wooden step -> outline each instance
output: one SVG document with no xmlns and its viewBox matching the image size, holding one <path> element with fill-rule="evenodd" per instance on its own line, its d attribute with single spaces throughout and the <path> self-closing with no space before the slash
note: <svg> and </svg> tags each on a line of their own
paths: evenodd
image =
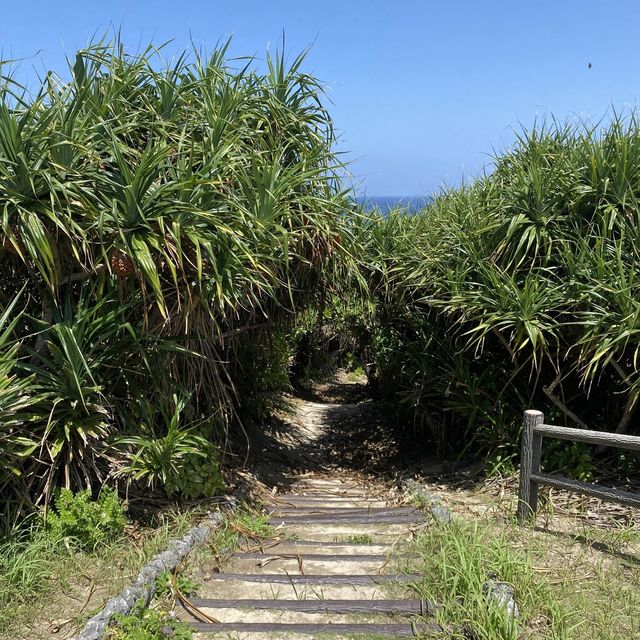
<svg viewBox="0 0 640 640">
<path fill-rule="evenodd" d="M 329 575 L 325 574 L 307 575 L 263 574 L 250 574 L 216 573 L 209 575 L 208 580 L 213 581 L 236 580 L 250 582 L 292 584 L 334 584 L 361 585 L 383 583 L 414 583 L 422 580 L 422 576 L 418 574 L 352 575 Z"/>
<path fill-rule="evenodd" d="M 337 541 L 347 536 L 354 535 L 371 535 L 375 543 L 379 542 L 394 543 L 400 540 L 407 540 L 411 537 L 412 529 L 423 526 L 425 523 L 380 523 L 370 522 L 358 523 L 354 521 L 338 523 L 327 521 L 316 523 L 297 522 L 293 524 L 277 526 L 277 532 L 300 537 L 311 537 L 316 540 Z"/>
<path fill-rule="evenodd" d="M 329 583 L 317 584 L 302 584 L 290 581 L 286 582 L 280 581 L 276 583 L 243 581 L 244 574 L 235 580 L 231 579 L 224 581 L 210 581 L 208 574 L 199 591 L 198 596 L 203 598 L 222 599 L 237 599 L 256 598 L 270 600 L 333 599 L 358 599 L 363 600 L 384 599 L 388 598 L 388 591 L 389 585 L 394 589 L 408 586 L 384 582 L 370 582 L 363 584 L 333 584 Z M 241 621 L 262 621 L 260 620 L 226 618 L 228 622 Z M 269 573 L 277 573 L 281 576 L 286 574 L 269 570 Z M 360 571 L 352 572 L 361 575 Z M 414 597 L 412 593 L 407 597 Z M 287 620 L 293 622 L 297 620 Z"/>
<path fill-rule="evenodd" d="M 312 495 L 290 494 L 276 494 L 272 499 L 276 501 L 289 502 L 323 501 L 327 499 L 321 496 Z M 359 501 L 357 497 L 355 498 L 347 496 L 336 496 L 332 497 L 332 501 L 344 503 L 356 502 Z M 381 502 L 388 503 L 390 500 L 369 495 L 366 497 L 361 499 L 362 502 Z"/>
<path fill-rule="evenodd" d="M 379 515 L 395 514 L 399 515 L 406 514 L 417 514 L 423 517 L 424 513 L 413 507 L 374 507 L 370 508 L 366 507 L 275 507 L 271 513 L 273 515 L 294 515 L 298 514 L 303 515 L 360 515 L 364 514 Z"/>
<path fill-rule="evenodd" d="M 297 525 L 304 524 L 315 524 L 319 523 L 336 524 L 418 524 L 426 523 L 426 518 L 420 512 L 414 515 L 408 514 L 382 514 L 378 515 L 358 514 L 304 515 L 294 516 L 296 515 L 271 516 L 268 523 L 273 526 L 285 524 Z"/>
<path fill-rule="evenodd" d="M 291 623 L 220 623 L 216 624 L 195 622 L 190 624 L 198 633 L 241 633 L 300 634 L 314 636 L 318 634 L 347 635 L 358 634 L 411 637 L 442 633 L 442 627 L 433 623 L 401 624 L 393 623 L 385 624 L 367 623 L 363 624 L 341 623 L 330 624 L 320 623 L 316 624 L 310 623 L 299 624 Z"/>
<path fill-rule="evenodd" d="M 199 608 L 216 609 L 222 609 L 227 608 L 236 609 L 272 610 L 307 613 L 366 613 L 383 613 L 403 615 L 433 615 L 438 607 L 432 601 L 410 599 L 388 600 L 338 600 L 332 599 L 324 600 L 320 599 L 304 600 L 232 599 L 216 599 L 192 597 L 188 601 Z"/>
<path fill-rule="evenodd" d="M 381 554 L 329 554 L 315 553 L 275 552 L 271 553 L 267 549 L 265 553 L 255 552 L 238 552 L 232 555 L 234 559 L 243 560 L 265 560 L 270 558 L 281 559 L 299 559 L 305 561 L 351 562 L 356 562 L 360 561 L 365 562 L 383 562 L 388 560 L 389 556 Z"/>
<path fill-rule="evenodd" d="M 305 497 L 305 499 L 295 500 L 278 500 L 265 505 L 268 508 L 300 508 L 304 509 L 315 508 L 392 508 L 394 504 L 381 500 L 340 499 L 334 498 L 317 498 Z"/>
<path fill-rule="evenodd" d="M 199 597 L 190 598 L 193 609 L 187 606 L 183 614 L 192 616 L 190 623 L 199 636 L 217 634 L 249 640 L 260 640 L 265 637 L 296 640 L 329 635 L 337 639 L 356 639 L 358 635 L 396 637 L 426 636 L 443 632 L 439 626 L 427 619 L 437 611 L 436 603 L 415 598 L 387 599 L 388 585 L 398 584 L 406 586 L 423 581 L 422 575 L 399 573 L 389 564 L 387 574 L 382 573 L 393 551 L 393 558 L 408 557 L 407 550 L 397 545 L 428 520 L 423 512 L 399 501 L 399 496 L 380 497 L 375 487 L 367 487 L 355 479 L 341 482 L 337 477 L 301 479 L 287 489 L 293 493 L 273 495 L 267 507 L 269 524 L 278 527 L 272 539 L 233 554 L 228 567 L 229 573 L 207 573 Z M 372 543 L 347 542 L 345 538 L 365 534 Z"/>
<path fill-rule="evenodd" d="M 269 547 L 268 543 L 264 545 L 265 550 L 272 549 L 276 549 L 281 546 L 312 547 L 355 547 L 363 549 L 367 549 L 369 547 L 381 547 L 387 549 L 391 549 L 393 545 L 383 542 L 342 542 L 319 540 L 282 540 Z"/>
<path fill-rule="evenodd" d="M 315 490 L 301 492 L 297 495 L 307 498 L 311 498 L 340 499 L 340 498 L 349 500 L 359 499 L 369 501 L 381 500 L 377 497 L 375 495 L 368 492 L 359 492 L 351 490 L 327 491 L 313 489 Z"/>
<path fill-rule="evenodd" d="M 329 542 L 317 541 L 309 541 L 284 540 L 276 542 L 271 541 L 256 545 L 248 545 L 239 552 L 252 552 L 266 554 L 304 554 L 308 553 L 347 554 L 355 555 L 361 553 L 366 554 L 385 555 L 392 550 L 402 553 L 402 547 L 397 545 L 394 547 L 388 543 L 364 542 L 333 541 Z"/>
</svg>

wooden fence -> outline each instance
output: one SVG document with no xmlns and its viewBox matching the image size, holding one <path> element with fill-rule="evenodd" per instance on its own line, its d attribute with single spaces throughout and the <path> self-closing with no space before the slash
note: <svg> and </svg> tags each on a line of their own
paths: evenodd
<svg viewBox="0 0 640 640">
<path fill-rule="evenodd" d="M 541 411 L 527 410 L 524 415 L 520 472 L 519 499 L 516 516 L 519 522 L 527 521 L 535 517 L 538 503 L 538 489 L 541 484 L 578 493 L 597 497 L 601 499 L 640 508 L 640 493 L 629 492 L 580 481 L 560 475 L 543 473 L 540 467 L 543 437 L 547 437 L 559 439 L 640 451 L 640 437 L 630 436 L 613 433 L 555 426 L 544 424 L 544 415 Z"/>
</svg>

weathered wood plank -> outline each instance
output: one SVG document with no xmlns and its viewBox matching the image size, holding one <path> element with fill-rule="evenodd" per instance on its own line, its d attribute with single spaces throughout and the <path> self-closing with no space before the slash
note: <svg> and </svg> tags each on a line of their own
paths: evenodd
<svg viewBox="0 0 640 640">
<path fill-rule="evenodd" d="M 532 482 L 531 475 L 539 471 L 542 437 L 534 432 L 536 427 L 542 424 L 544 419 L 542 412 L 534 410 L 527 410 L 524 414 L 522 437 L 518 503 L 516 515 L 518 522 L 529 520 L 534 516 L 537 510 L 538 494 L 538 485 Z"/>
<path fill-rule="evenodd" d="M 279 553 L 276 551 L 272 553 L 267 549 L 265 553 L 251 552 L 237 552 L 232 556 L 236 559 L 241 560 L 245 559 L 250 560 L 257 559 L 264 560 L 268 558 L 285 559 L 298 559 L 310 561 L 345 562 L 369 561 L 374 562 L 383 562 L 388 559 L 388 555 L 376 554 L 336 554 L 302 553 L 289 552 Z"/>
<path fill-rule="evenodd" d="M 431 601 L 410 599 L 390 600 L 324 600 L 320 599 L 304 600 L 248 599 L 213 599 L 192 597 L 188 600 L 197 607 L 203 607 L 215 609 L 231 608 L 237 609 L 271 610 L 310 613 L 338 613 L 342 614 L 359 613 L 375 613 L 431 615 L 437 610 L 437 604 Z"/>
<path fill-rule="evenodd" d="M 394 546 L 388 543 L 376 542 L 366 543 L 330 541 L 290 540 L 285 539 L 272 546 L 264 545 L 265 551 L 272 550 L 276 550 L 280 546 L 284 545 L 293 546 L 311 546 L 334 547 L 357 547 L 365 549 L 372 546 L 387 548 Z"/>
<path fill-rule="evenodd" d="M 333 499 L 329 500 L 322 498 L 323 499 L 311 500 L 289 501 L 284 500 L 266 505 L 266 508 L 289 508 L 287 509 L 296 508 L 304 509 L 321 508 L 390 508 L 394 506 L 384 501 L 377 500 L 375 501 L 349 500 L 337 500 Z"/>
<path fill-rule="evenodd" d="M 389 502 L 389 500 L 369 496 L 360 498 L 356 497 L 340 496 L 332 494 L 327 497 L 313 495 L 291 494 L 277 494 L 272 498 L 277 502 L 304 502 L 311 501 L 345 503 L 355 503 L 360 502 L 365 503 L 369 502 L 374 503 L 385 502 Z"/>
<path fill-rule="evenodd" d="M 213 624 L 196 622 L 191 624 L 192 628 L 201 633 L 265 633 L 290 634 L 295 633 L 308 635 L 325 634 L 343 635 L 354 634 L 381 635 L 396 637 L 401 636 L 415 636 L 414 625 L 393 623 L 383 624 L 317 623 L 296 624 L 292 623 L 287 624 L 275 623 L 225 623 Z M 442 628 L 434 623 L 429 624 L 422 623 L 415 625 L 415 630 L 419 635 L 434 634 L 442 634 Z"/>
<path fill-rule="evenodd" d="M 353 500 L 377 500 L 376 496 L 372 493 L 367 493 L 343 490 L 339 491 L 317 490 L 303 489 L 298 495 L 304 498 L 308 498 L 312 497 L 329 499 L 338 498 L 350 498 Z"/>
<path fill-rule="evenodd" d="M 237 552 L 232 557 L 238 560 L 267 560 L 265 559 L 284 560 L 299 559 L 304 561 L 323 562 L 384 562 L 388 560 L 390 556 L 386 554 L 349 553 L 345 554 L 337 553 L 309 553 L 293 551 L 279 552 L 276 550 L 266 548 L 264 552 Z M 419 554 L 401 553 L 397 553 L 392 557 L 406 559 L 419 558 Z"/>
<path fill-rule="evenodd" d="M 540 473 L 532 475 L 531 480 L 536 483 L 591 496 L 633 507 L 640 507 L 640 494 L 592 484 L 572 479 L 560 475 Z"/>
<path fill-rule="evenodd" d="M 421 512 L 413 507 L 391 507 L 379 508 L 345 507 L 335 508 L 337 507 L 277 507 L 271 513 L 275 515 L 293 515 L 298 514 L 303 515 L 360 515 L 364 514 L 383 515 L 421 514 Z"/>
<path fill-rule="evenodd" d="M 557 426 L 541 424 L 535 426 L 535 432 L 545 437 L 552 437 L 557 439 L 568 440 L 574 442 L 581 442 L 591 444 L 608 446 L 632 450 L 640 451 L 640 437 L 614 433 Z"/>
<path fill-rule="evenodd" d="M 389 515 L 369 516 L 365 514 L 361 515 L 334 515 L 318 516 L 310 515 L 271 517 L 268 521 L 270 525 L 290 524 L 294 525 L 301 524 L 314 524 L 318 523 L 331 524 L 418 524 L 426 522 L 426 518 L 422 514 L 410 515 Z"/>
<path fill-rule="evenodd" d="M 412 583 L 419 582 L 423 578 L 418 574 L 354 575 L 297 575 L 275 574 L 243 574 L 219 573 L 209 575 L 209 580 L 214 581 L 234 580 L 251 582 L 291 584 L 311 584 L 362 585 L 392 583 Z"/>
</svg>

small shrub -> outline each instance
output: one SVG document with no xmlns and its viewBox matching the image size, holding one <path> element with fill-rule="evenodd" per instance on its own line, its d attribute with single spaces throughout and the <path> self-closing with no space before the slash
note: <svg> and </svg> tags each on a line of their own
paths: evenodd
<svg viewBox="0 0 640 640">
<path fill-rule="evenodd" d="M 186 499 L 195 500 L 201 498 L 210 498 L 221 493 L 225 487 L 220 468 L 219 454 L 217 449 L 209 441 L 198 454 L 186 455 L 181 471 L 169 479 L 165 487 L 168 494 L 177 493 Z"/>
<path fill-rule="evenodd" d="M 119 444 L 129 445 L 132 449 L 124 453 L 127 463 L 120 468 L 119 474 L 135 481 L 144 481 L 151 490 L 159 489 L 169 498 L 178 495 L 190 499 L 213 496 L 224 487 L 219 465 L 218 451 L 208 440 L 193 429 L 171 426 L 167 435 L 160 437 L 138 435 L 120 439 Z"/>
<path fill-rule="evenodd" d="M 350 381 L 356 382 L 363 378 L 366 374 L 364 370 L 361 366 L 358 366 L 348 372 L 347 376 Z"/>
<path fill-rule="evenodd" d="M 503 453 L 503 447 L 498 447 L 497 451 L 489 455 L 485 463 L 484 474 L 490 478 L 499 478 L 511 476 L 516 473 L 516 461 L 517 453 Z"/>
<path fill-rule="evenodd" d="M 139 607 L 129 616 L 116 616 L 116 625 L 108 630 L 104 640 L 164 640 L 169 637 L 173 640 L 192 640 L 193 632 L 188 625 L 173 618 L 168 612 Z"/>
<path fill-rule="evenodd" d="M 595 467 L 587 445 L 575 442 L 570 444 L 560 441 L 554 441 L 549 443 L 544 456 L 543 467 L 552 472 L 558 472 L 588 483 L 593 477 L 593 472 Z"/>
<path fill-rule="evenodd" d="M 172 576 L 171 572 L 167 571 L 158 576 L 156 580 L 155 589 L 155 595 L 160 598 L 166 596 L 173 595 L 173 591 Z M 177 588 L 181 594 L 188 597 L 196 594 L 200 585 L 195 581 L 183 574 L 177 574 L 175 577 Z"/>
<path fill-rule="evenodd" d="M 53 539 L 69 541 L 75 546 L 83 550 L 93 551 L 100 545 L 111 541 L 121 534 L 127 522 L 124 506 L 113 489 L 104 488 L 97 500 L 93 501 L 89 490 L 82 491 L 75 494 L 67 489 L 61 489 L 55 499 L 55 511 L 48 514 L 45 524 L 45 529 Z"/>
<path fill-rule="evenodd" d="M 116 444 L 121 450 L 126 463 L 116 473 L 134 481 L 144 481 L 151 490 L 159 489 L 169 498 L 178 495 L 190 499 L 212 497 L 224 487 L 220 469 L 218 448 L 201 432 L 207 425 L 190 423 L 186 417 L 190 407 L 190 395 L 173 394 L 169 401 L 160 405 L 159 410 L 148 422 L 141 424 L 140 433 L 117 439 Z"/>
</svg>

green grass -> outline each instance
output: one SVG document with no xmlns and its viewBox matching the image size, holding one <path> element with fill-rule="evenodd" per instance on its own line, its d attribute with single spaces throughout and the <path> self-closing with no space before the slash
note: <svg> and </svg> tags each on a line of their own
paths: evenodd
<svg viewBox="0 0 640 640">
<path fill-rule="evenodd" d="M 468 633 L 479 640 L 518 640 L 521 625 L 530 630 L 542 619 L 546 628 L 542 637 L 555 639 L 566 638 L 567 626 L 560 607 L 553 604 L 550 587 L 534 572 L 531 555 L 528 550 L 515 548 L 505 535 L 485 524 L 457 522 L 449 525 L 433 525 L 418 535 L 414 549 L 420 556 L 420 562 L 411 566 L 412 573 L 416 570 L 425 577 L 417 586 L 418 596 L 436 601 L 443 605 L 436 617 L 439 624 L 450 630 L 453 638 L 466 638 Z M 493 575 L 514 588 L 516 601 L 521 610 L 521 619 L 514 618 L 501 603 L 488 596 L 487 583 Z"/>
<path fill-rule="evenodd" d="M 346 543 L 361 544 L 373 544 L 373 537 L 369 534 L 356 534 L 354 535 L 347 536 L 342 540 Z"/>
<path fill-rule="evenodd" d="M 417 572 L 425 576 L 417 588 L 419 596 L 443 603 L 436 619 L 453 635 L 446 637 L 488 640 L 515 640 L 524 637 L 539 640 L 581 640 L 588 638 L 615 640 L 640 637 L 640 623 L 636 615 L 640 604 L 640 530 L 637 523 L 602 519 L 598 526 L 586 525 L 582 517 L 554 515 L 551 504 L 541 509 L 536 528 L 517 526 L 513 520 L 513 501 L 495 503 L 479 493 L 473 493 L 475 508 L 471 517 L 459 515 L 452 524 L 434 524 L 419 533 L 410 550 L 418 553 L 419 561 L 405 562 L 402 568 L 412 573 Z M 490 576 L 511 586 L 521 613 L 517 626 L 498 604 L 487 598 L 486 584 Z M 468 496 L 464 494 L 457 497 L 462 504 Z M 478 505 L 483 503 L 485 508 L 478 510 Z"/>
<path fill-rule="evenodd" d="M 40 531 L 32 535 L 28 531 L 0 544 L 0 633 L 7 631 L 12 620 L 36 604 L 52 590 L 52 579 L 60 570 L 60 566 L 68 561 L 69 553 L 61 540 L 53 540 L 47 535 Z"/>
<path fill-rule="evenodd" d="M 66 544 L 64 539 L 56 538 L 42 528 L 35 525 L 32 529 L 25 529 L 0 544 L 0 638 L 36 638 L 46 631 L 48 623 L 64 618 L 65 628 L 75 625 L 77 619 L 87 619 L 104 601 L 131 581 L 145 561 L 164 549 L 170 540 L 183 534 L 202 514 L 198 512 L 167 512 L 157 516 L 154 527 L 131 526 L 114 541 L 90 553 Z"/>
</svg>

